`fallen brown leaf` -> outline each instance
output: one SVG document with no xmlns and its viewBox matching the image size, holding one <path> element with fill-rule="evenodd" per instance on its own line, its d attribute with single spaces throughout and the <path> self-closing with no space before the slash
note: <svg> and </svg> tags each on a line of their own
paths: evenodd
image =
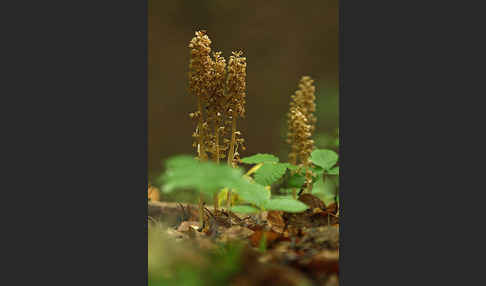
<svg viewBox="0 0 486 286">
<path fill-rule="evenodd" d="M 252 246 L 257 247 L 259 246 L 262 239 L 263 235 L 265 235 L 267 248 L 268 247 L 274 242 L 282 235 L 274 231 L 272 231 L 256 230 L 250 237 L 250 241 L 252 245 Z"/>
<path fill-rule="evenodd" d="M 311 210 L 316 208 L 323 209 L 323 210 L 326 209 L 324 202 L 322 200 L 315 196 L 314 195 L 305 193 L 299 196 L 298 200 L 308 205 Z"/>
<path fill-rule="evenodd" d="M 337 212 L 337 205 L 336 203 L 333 203 L 329 204 L 326 208 L 326 210 L 327 212 L 335 215 Z"/>
<path fill-rule="evenodd" d="M 200 225 L 198 221 L 185 221 L 181 223 L 178 228 L 177 231 L 184 232 L 192 230 L 196 230 L 200 228 Z"/>
<path fill-rule="evenodd" d="M 160 201 L 160 191 L 156 187 L 149 185 L 148 188 L 148 200 L 151 201 Z"/>
<path fill-rule="evenodd" d="M 284 229 L 285 225 L 285 222 L 282 216 L 284 212 L 280 211 L 269 211 L 267 215 L 267 221 L 271 229 L 277 232 L 282 233 Z"/>
<path fill-rule="evenodd" d="M 314 256 L 313 256 L 312 260 L 305 266 L 310 270 L 317 273 L 339 273 L 339 250 L 323 250 Z"/>
<path fill-rule="evenodd" d="M 221 236 L 221 241 L 226 242 L 232 240 L 244 240 L 254 234 L 254 231 L 250 230 L 249 228 L 238 226 L 233 226 L 229 228 L 224 230 Z"/>
</svg>

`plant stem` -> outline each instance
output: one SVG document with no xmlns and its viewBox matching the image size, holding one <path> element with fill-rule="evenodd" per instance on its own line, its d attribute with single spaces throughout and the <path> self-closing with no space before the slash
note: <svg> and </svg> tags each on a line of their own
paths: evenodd
<svg viewBox="0 0 486 286">
<path fill-rule="evenodd" d="M 219 127 L 217 126 L 217 122 L 214 123 L 215 133 L 215 160 L 216 164 L 219 164 L 220 159 L 219 141 Z M 218 210 L 218 193 L 215 193 L 213 197 L 214 203 L 214 209 L 216 213 Z"/>
<path fill-rule="evenodd" d="M 227 208 L 228 212 L 230 210 L 231 202 L 231 189 L 228 189 L 227 194 Z"/>
<path fill-rule="evenodd" d="M 307 159 L 305 162 L 304 160 L 304 166 L 306 181 L 306 189 L 307 193 L 311 193 L 310 187 L 311 189 L 312 176 L 311 172 L 309 170 L 309 166 L 308 168 L 309 162 Z"/>
<path fill-rule="evenodd" d="M 200 226 L 202 229 L 204 221 L 203 218 L 203 203 L 202 194 L 200 194 L 199 199 L 198 205 L 199 207 L 199 220 Z"/>
<path fill-rule="evenodd" d="M 233 110 L 232 118 L 232 122 L 231 139 L 228 157 L 228 165 L 231 167 L 233 167 L 233 162 L 235 150 L 234 150 L 236 142 L 236 115 L 237 117 L 236 109 Z"/>
<path fill-rule="evenodd" d="M 219 126 L 218 128 L 216 121 L 215 123 L 215 142 L 215 161 L 218 165 L 220 160 L 219 139 Z"/>
<path fill-rule="evenodd" d="M 204 161 L 206 159 L 204 146 L 203 145 L 203 133 L 202 129 L 203 121 L 203 113 L 202 107 L 201 96 L 198 96 L 198 111 L 199 115 L 198 120 L 198 155 L 200 161 Z M 202 229 L 203 225 L 203 198 L 201 193 L 199 196 L 199 218 L 200 226 Z"/>
<path fill-rule="evenodd" d="M 233 161 L 234 159 L 235 150 L 234 150 L 236 142 L 236 115 L 237 117 L 236 109 L 234 109 L 232 115 L 232 122 L 231 139 L 229 151 L 228 158 L 227 162 L 230 167 L 234 167 Z M 229 211 L 231 204 L 231 189 L 228 190 L 227 203 L 227 208 Z"/>
<path fill-rule="evenodd" d="M 198 134 L 198 148 L 197 150 L 200 161 L 201 161 L 206 158 L 205 157 L 203 142 L 203 136 L 202 138 L 203 133 L 202 128 L 203 123 L 203 119 L 201 98 L 202 97 L 198 96 L 198 111 L 199 115 L 198 120 L 198 128 L 197 126 Z"/>
</svg>

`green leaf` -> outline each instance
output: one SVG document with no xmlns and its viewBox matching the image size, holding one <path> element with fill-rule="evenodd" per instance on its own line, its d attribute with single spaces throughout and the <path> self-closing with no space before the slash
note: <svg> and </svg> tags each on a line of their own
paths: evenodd
<svg viewBox="0 0 486 286">
<path fill-rule="evenodd" d="M 260 207 L 265 205 L 265 204 L 270 198 L 270 194 L 269 190 L 265 189 L 265 187 L 259 184 L 253 183 L 243 178 L 237 182 L 232 186 L 231 186 L 240 197 L 245 201 L 256 205 Z"/>
<path fill-rule="evenodd" d="M 261 153 L 257 154 L 247 157 L 241 159 L 241 162 L 248 164 L 252 164 L 265 163 L 273 162 L 275 163 L 279 161 L 278 157 L 275 156 L 271 154 L 259 154 Z"/>
<path fill-rule="evenodd" d="M 287 164 L 287 168 L 293 171 L 299 170 L 300 167 L 295 165 L 289 164 L 291 163 L 285 163 Z"/>
<path fill-rule="evenodd" d="M 256 182 L 262 185 L 266 186 L 270 185 L 275 182 L 279 179 L 285 174 L 287 167 L 288 166 L 284 163 L 264 163 L 256 172 L 254 178 Z"/>
<path fill-rule="evenodd" d="M 337 166 L 327 171 L 327 174 L 332 175 L 339 175 L 339 166 Z"/>
<path fill-rule="evenodd" d="M 314 175 L 319 176 L 323 174 L 325 170 L 322 167 L 318 166 L 311 166 L 310 169 L 313 173 Z"/>
<path fill-rule="evenodd" d="M 274 195 L 273 194 L 272 199 L 278 199 L 282 198 L 289 199 L 293 199 L 293 196 L 291 191 L 290 193 L 283 195 Z M 291 190 L 290 188 L 289 190 Z"/>
<path fill-rule="evenodd" d="M 259 211 L 258 209 L 250 206 L 242 205 L 239 205 L 231 207 L 231 211 L 233 212 L 240 213 L 248 214 L 246 213 L 258 213 Z"/>
<path fill-rule="evenodd" d="M 338 157 L 337 153 L 331 150 L 322 149 L 318 149 L 313 151 L 310 158 L 313 163 L 327 170 L 331 169 L 337 162 L 338 161 Z"/>
<path fill-rule="evenodd" d="M 312 188 L 312 194 L 320 198 L 324 203 L 327 207 L 330 204 L 335 202 L 336 198 L 336 187 L 332 181 L 332 180 L 326 178 L 326 180 L 320 179 L 315 182 Z"/>
<path fill-rule="evenodd" d="M 279 190 L 278 188 L 278 193 L 277 195 L 273 195 L 272 197 L 277 196 L 292 196 L 294 190 L 296 190 L 298 193 L 298 189 L 294 188 L 280 188 Z"/>
<path fill-rule="evenodd" d="M 177 156 L 166 160 L 166 172 L 162 175 L 161 180 L 163 184 L 162 189 L 165 192 L 171 192 L 177 189 L 194 189 L 200 192 L 211 194 L 213 194 L 223 187 L 235 185 L 239 181 L 242 179 L 243 171 L 237 168 L 231 168 L 226 165 L 218 165 L 213 162 L 200 162 L 189 156 Z"/>
<path fill-rule="evenodd" d="M 287 187 L 290 188 L 299 188 L 299 189 L 304 185 L 305 181 L 306 180 L 305 175 L 297 173 L 292 175 L 291 175 L 287 182 Z"/>
<path fill-rule="evenodd" d="M 327 179 L 331 179 L 336 187 L 337 188 L 339 188 L 339 176 L 329 176 L 325 178 Z"/>
<path fill-rule="evenodd" d="M 188 155 L 178 155 L 167 159 L 165 162 L 166 168 L 169 169 L 177 168 L 182 167 L 193 166 L 199 163 L 200 162 L 193 157 Z"/>
<path fill-rule="evenodd" d="M 288 212 L 300 212 L 304 211 L 309 208 L 308 207 L 307 205 L 297 200 L 290 198 L 284 198 L 280 197 L 282 198 L 275 198 L 268 201 L 265 205 L 265 209 L 268 210 L 278 210 Z"/>
</svg>

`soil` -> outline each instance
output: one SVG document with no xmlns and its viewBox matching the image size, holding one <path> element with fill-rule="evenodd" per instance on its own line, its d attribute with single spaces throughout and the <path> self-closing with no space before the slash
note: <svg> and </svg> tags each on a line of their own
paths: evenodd
<svg viewBox="0 0 486 286">
<path fill-rule="evenodd" d="M 200 225 L 197 205 L 153 201 L 148 203 L 149 224 L 163 223 L 168 226 L 167 232 L 174 241 L 189 241 L 195 250 L 200 249 L 213 249 L 217 243 L 243 242 L 246 246 L 241 258 L 241 268 L 237 274 L 230 278 L 230 285 L 239 286 L 256 285 L 287 285 L 291 286 L 310 285 L 324 285 L 329 286 L 339 285 L 339 219 L 336 206 L 332 205 L 326 207 L 320 199 L 310 194 L 302 194 L 298 199 L 308 205 L 309 209 L 302 213 L 287 213 L 276 211 L 269 211 L 254 215 L 246 215 L 229 212 L 223 209 L 215 211 L 213 207 L 204 207 L 204 225 Z"/>
</svg>

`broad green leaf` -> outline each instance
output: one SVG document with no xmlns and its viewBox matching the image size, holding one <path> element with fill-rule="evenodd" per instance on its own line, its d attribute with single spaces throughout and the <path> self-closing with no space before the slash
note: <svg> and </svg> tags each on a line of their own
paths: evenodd
<svg viewBox="0 0 486 286">
<path fill-rule="evenodd" d="M 189 166 L 193 166 L 200 162 L 193 157 L 188 155 L 177 155 L 166 160 L 165 163 L 166 168 L 169 169 L 180 167 Z"/>
<path fill-rule="evenodd" d="M 279 161 L 278 157 L 275 156 L 271 154 L 259 154 L 261 153 L 257 154 L 247 157 L 241 159 L 241 162 L 248 164 L 253 164 L 264 163 L 273 162 L 275 163 Z"/>
<path fill-rule="evenodd" d="M 319 176 L 323 174 L 325 170 L 322 167 L 318 166 L 311 166 L 310 169 L 315 176 Z"/>
<path fill-rule="evenodd" d="M 339 184 L 340 178 L 339 180 L 339 175 L 329 175 L 331 176 L 326 176 L 325 180 L 331 180 L 332 182 L 336 187 L 336 189 L 339 189 Z"/>
<path fill-rule="evenodd" d="M 331 169 L 337 162 L 338 161 L 338 157 L 337 153 L 331 150 L 322 149 L 318 149 L 313 151 L 310 158 L 313 163 L 327 170 Z"/>
<path fill-rule="evenodd" d="M 250 206 L 240 205 L 235 206 L 231 207 L 231 211 L 233 212 L 240 213 L 245 213 L 243 214 L 250 213 L 258 213 L 259 211 L 258 209 Z"/>
<path fill-rule="evenodd" d="M 300 188 L 304 185 L 305 181 L 305 175 L 297 173 L 290 176 L 287 182 L 287 187 L 290 188 Z"/>
<path fill-rule="evenodd" d="M 278 199 L 282 198 L 289 199 L 293 199 L 293 196 L 291 191 L 290 193 L 283 195 L 274 195 L 273 194 L 272 199 Z M 291 190 L 290 188 L 289 190 Z"/>
<path fill-rule="evenodd" d="M 315 182 L 312 188 L 312 194 L 318 197 L 324 202 L 326 206 L 330 204 L 335 202 L 336 196 L 336 187 L 332 181 L 332 180 L 328 179 L 324 180 L 321 178 Z"/>
<path fill-rule="evenodd" d="M 337 166 L 327 171 L 327 174 L 332 175 L 339 175 L 339 166 Z"/>
<path fill-rule="evenodd" d="M 270 185 L 275 182 L 282 177 L 285 173 L 287 168 L 287 164 L 277 163 L 265 163 L 262 167 L 257 170 L 254 177 L 255 181 L 260 184 L 266 186 Z"/>
<path fill-rule="evenodd" d="M 236 184 L 232 186 L 236 193 L 245 201 L 256 205 L 262 207 L 270 198 L 270 194 L 269 190 L 265 189 L 265 187 L 259 184 L 249 182 L 247 179 L 241 178 Z"/>
<path fill-rule="evenodd" d="M 240 180 L 243 173 L 241 169 L 235 168 L 231 168 L 225 165 L 218 165 L 213 162 L 200 162 L 188 156 L 179 156 L 168 159 L 166 163 L 167 170 L 162 176 L 161 180 L 163 183 L 162 191 L 169 192 L 179 189 L 194 189 L 200 192 L 211 194 L 213 194 L 223 187 L 235 185 Z"/>
<path fill-rule="evenodd" d="M 295 165 L 289 164 L 291 163 L 286 163 L 288 169 L 292 170 L 293 171 L 299 170 L 300 167 Z"/>
<path fill-rule="evenodd" d="M 281 188 L 279 189 L 278 190 L 278 194 L 274 195 L 272 195 L 272 198 L 281 197 L 292 197 L 295 190 L 296 194 L 298 193 L 300 189 L 296 188 Z"/>
<path fill-rule="evenodd" d="M 268 201 L 265 205 L 265 209 L 268 210 L 278 210 L 288 212 L 300 212 L 304 211 L 309 208 L 308 207 L 307 205 L 297 200 L 290 198 L 284 198 L 280 197 L 282 198 L 275 198 Z"/>
</svg>

